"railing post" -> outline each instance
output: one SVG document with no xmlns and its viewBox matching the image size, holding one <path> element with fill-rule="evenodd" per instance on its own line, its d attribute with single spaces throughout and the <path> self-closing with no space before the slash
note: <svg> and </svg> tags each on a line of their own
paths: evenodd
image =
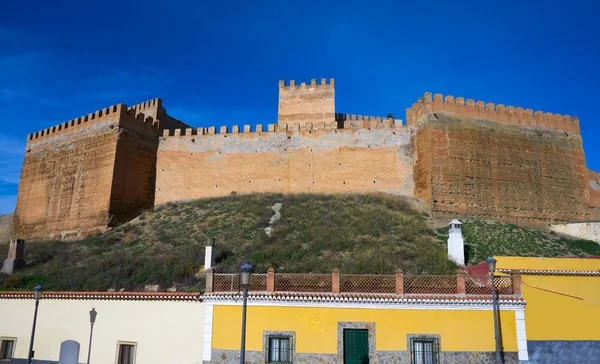
<svg viewBox="0 0 600 364">
<path fill-rule="evenodd" d="M 209 268 L 204 271 L 205 277 L 205 293 L 212 293 L 213 291 L 213 282 L 214 272 L 212 268 Z"/>
<path fill-rule="evenodd" d="M 522 278 L 521 271 L 519 270 L 513 270 L 511 273 L 512 287 L 514 296 L 515 295 L 522 295 Z"/>
<path fill-rule="evenodd" d="M 400 295 L 404 294 L 404 285 L 403 272 L 402 270 L 398 268 L 395 273 L 396 275 L 396 294 Z"/>
<path fill-rule="evenodd" d="M 267 271 L 267 291 L 270 292 L 274 292 L 275 290 L 275 271 L 273 267 L 269 267 Z"/>
<path fill-rule="evenodd" d="M 466 293 L 466 272 L 462 269 L 458 268 L 460 269 L 456 269 L 457 289 L 457 294 L 461 295 L 465 295 Z"/>
<path fill-rule="evenodd" d="M 340 275 L 339 270 L 338 268 L 334 268 L 332 274 L 332 292 L 335 293 L 340 293 Z"/>
</svg>

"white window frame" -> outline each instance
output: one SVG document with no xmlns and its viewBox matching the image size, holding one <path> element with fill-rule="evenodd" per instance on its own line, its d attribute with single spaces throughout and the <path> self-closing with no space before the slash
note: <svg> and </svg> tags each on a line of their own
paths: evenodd
<svg viewBox="0 0 600 364">
<path fill-rule="evenodd" d="M 17 342 L 17 338 L 15 337 L 1 336 L 0 339 L 0 350 L 3 341 L 11 341 L 13 342 L 13 346 L 11 355 L 13 355 L 9 358 L 5 359 L 0 359 L 0 362 L 4 361 L 8 361 L 12 362 L 12 360 L 14 360 Z"/>
<path fill-rule="evenodd" d="M 115 358 L 115 364 L 120 364 L 119 361 L 119 357 L 121 346 L 124 345 L 133 346 L 134 348 L 134 358 L 133 363 L 135 364 L 137 360 L 137 342 L 127 341 L 117 341 L 116 353 Z"/>
</svg>

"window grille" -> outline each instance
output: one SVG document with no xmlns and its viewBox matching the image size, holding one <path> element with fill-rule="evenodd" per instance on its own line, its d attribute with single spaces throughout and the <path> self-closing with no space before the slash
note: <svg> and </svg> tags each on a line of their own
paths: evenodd
<svg viewBox="0 0 600 364">
<path fill-rule="evenodd" d="M 12 360 L 14 355 L 15 345 L 15 341 L 14 339 L 10 339 L 2 338 L 0 342 L 0 363 L 12 363 Z"/>
<path fill-rule="evenodd" d="M 415 337 L 410 339 L 411 353 L 412 360 L 412 364 L 439 364 L 439 339 L 432 337 Z"/>
<path fill-rule="evenodd" d="M 131 344 L 119 344 L 118 357 L 118 359 L 117 364 L 134 364 L 135 362 L 135 345 Z"/>
<path fill-rule="evenodd" d="M 268 336 L 268 345 L 267 352 L 268 357 L 267 363 L 292 363 L 292 339 L 288 336 Z"/>
</svg>

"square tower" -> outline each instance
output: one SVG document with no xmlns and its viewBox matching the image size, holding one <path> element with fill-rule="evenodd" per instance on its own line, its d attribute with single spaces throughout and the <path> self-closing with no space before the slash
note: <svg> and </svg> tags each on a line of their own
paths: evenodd
<svg viewBox="0 0 600 364">
<path fill-rule="evenodd" d="M 330 123 L 335 121 L 335 100 L 334 79 L 330 79 L 329 84 L 324 77 L 318 85 L 316 79 L 312 79 L 309 85 L 303 82 L 298 87 L 293 79 L 287 87 L 284 80 L 279 82 L 279 93 L 278 124 L 284 124 L 299 123 L 303 130 L 308 122 L 314 125 L 318 123 Z"/>
</svg>

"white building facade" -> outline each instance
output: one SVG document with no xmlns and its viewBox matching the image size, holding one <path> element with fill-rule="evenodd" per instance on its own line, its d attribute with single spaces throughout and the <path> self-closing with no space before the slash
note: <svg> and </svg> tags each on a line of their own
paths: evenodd
<svg viewBox="0 0 600 364">
<path fill-rule="evenodd" d="M 34 343 L 34 363 L 58 363 L 62 343 L 71 339 L 79 344 L 79 363 L 87 363 L 91 327 L 89 310 L 95 309 L 97 314 L 93 328 L 89 363 L 97 364 L 160 364 L 201 364 L 203 354 L 205 306 L 199 293 L 166 292 L 46 292 L 40 301 Z M 20 292 L 0 292 L 0 357 L 1 363 L 21 364 L 27 361 L 34 311 L 33 294 Z"/>
</svg>

